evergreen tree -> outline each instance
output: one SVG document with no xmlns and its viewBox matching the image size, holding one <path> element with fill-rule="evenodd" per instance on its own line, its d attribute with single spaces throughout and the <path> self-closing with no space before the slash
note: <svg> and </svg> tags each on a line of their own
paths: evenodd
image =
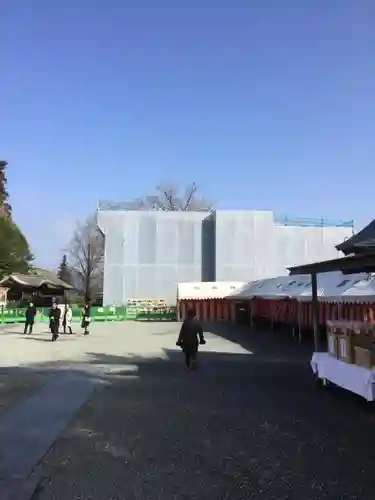
<svg viewBox="0 0 375 500">
<path fill-rule="evenodd" d="M 0 279 L 7 275 L 14 273 L 26 273 L 29 271 L 33 257 L 30 251 L 29 245 L 25 237 L 19 228 L 10 218 L 4 217 L 0 217 Z"/>
<path fill-rule="evenodd" d="M 72 278 L 70 266 L 69 267 L 67 256 L 65 253 L 62 258 L 62 260 L 59 266 L 57 274 L 58 278 L 65 282 L 66 283 L 71 284 Z"/>
</svg>

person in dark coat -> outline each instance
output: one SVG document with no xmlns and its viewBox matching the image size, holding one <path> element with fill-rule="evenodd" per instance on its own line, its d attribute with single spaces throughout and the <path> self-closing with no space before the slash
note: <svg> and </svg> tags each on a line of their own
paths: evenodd
<svg viewBox="0 0 375 500">
<path fill-rule="evenodd" d="M 83 309 L 82 314 L 82 321 L 81 326 L 84 330 L 84 335 L 88 335 L 90 333 L 89 332 L 88 328 L 91 322 L 91 305 L 89 301 L 87 301 Z"/>
<path fill-rule="evenodd" d="M 196 319 L 194 310 L 188 310 L 187 316 L 182 325 L 176 345 L 181 347 L 185 356 L 185 366 L 187 370 L 196 369 L 197 363 L 198 346 L 206 343 L 203 333 L 201 323 Z"/>
<path fill-rule="evenodd" d="M 25 319 L 24 334 L 26 335 L 27 333 L 32 334 L 35 320 L 35 318 L 37 311 L 35 306 L 33 302 L 31 301 L 30 301 L 25 313 Z"/>
<path fill-rule="evenodd" d="M 56 302 L 54 302 L 51 309 L 49 314 L 50 322 L 50 328 L 52 335 L 52 342 L 56 341 L 59 335 L 58 330 L 59 332 L 59 327 L 60 321 L 61 311 L 59 307 L 57 306 Z"/>
</svg>

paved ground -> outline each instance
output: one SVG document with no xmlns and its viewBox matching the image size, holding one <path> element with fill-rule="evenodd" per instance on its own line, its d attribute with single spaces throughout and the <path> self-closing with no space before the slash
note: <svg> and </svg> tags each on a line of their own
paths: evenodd
<svg viewBox="0 0 375 500">
<path fill-rule="evenodd" d="M 13 326 L 8 326 L 2 325 L 0 329 L 0 418 L 3 411 L 8 409 L 21 401 L 31 393 L 40 388 L 46 380 L 46 375 L 42 373 L 38 373 L 33 370 L 25 372 L 17 369 L 13 370 L 8 368 L 12 365 L 13 352 L 17 349 L 18 342 L 14 342 L 15 338 L 20 337 L 19 333 L 21 329 L 19 325 Z M 12 346 L 11 350 L 8 346 Z"/>
<path fill-rule="evenodd" d="M 200 353 L 201 367 L 198 373 L 183 373 L 181 353 L 175 346 L 176 324 L 119 323 L 94 325 L 91 337 L 63 336 L 53 345 L 48 335 L 38 332 L 27 340 L 15 330 L 0 334 L 0 372 L 10 381 L 17 377 L 38 377 L 44 386 L 33 385 L 29 391 L 33 400 L 13 402 L 0 416 L 0 432 L 8 424 L 6 435 L 15 434 L 10 416 L 17 415 L 24 429 L 31 428 L 33 432 L 20 432 L 18 440 L 26 440 L 32 456 L 32 439 L 39 438 L 44 414 L 31 408 L 43 408 L 45 416 L 54 415 L 44 444 L 56 440 L 38 464 L 30 465 L 33 460 L 23 461 L 20 474 L 29 478 L 42 478 L 42 486 L 36 498 L 40 500 L 179 499 L 220 500 L 229 499 L 350 499 L 369 500 L 374 498 L 375 485 L 374 406 L 341 390 L 318 388 L 309 372 L 307 351 L 291 343 L 290 339 L 223 328 L 207 334 L 208 343 Z M 2 474 L 13 476 L 9 466 Z"/>
</svg>

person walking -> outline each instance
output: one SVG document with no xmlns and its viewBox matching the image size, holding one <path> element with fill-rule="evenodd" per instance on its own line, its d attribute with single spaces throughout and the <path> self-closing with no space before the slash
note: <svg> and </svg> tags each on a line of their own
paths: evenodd
<svg viewBox="0 0 375 500">
<path fill-rule="evenodd" d="M 32 301 L 30 301 L 27 308 L 25 312 L 25 317 L 24 334 L 26 335 L 27 333 L 32 334 L 35 320 L 35 317 L 37 312 L 36 307 Z"/>
<path fill-rule="evenodd" d="M 63 318 L 63 330 L 65 335 L 67 330 L 68 330 L 69 334 L 73 334 L 71 325 L 72 319 L 72 309 L 70 305 L 68 304 L 65 305 L 65 306 Z"/>
<path fill-rule="evenodd" d="M 88 328 L 91 322 L 91 302 L 87 301 L 82 311 L 82 321 L 81 326 L 84 330 L 84 335 L 88 335 L 90 333 L 89 332 Z"/>
<path fill-rule="evenodd" d="M 206 344 L 203 333 L 201 323 L 196 319 L 194 310 L 188 310 L 187 316 L 182 325 L 176 345 L 181 347 L 184 353 L 185 359 L 185 369 L 188 371 L 197 369 L 197 360 L 198 346 Z"/>
<path fill-rule="evenodd" d="M 58 330 L 59 332 L 59 328 L 61 313 L 61 311 L 56 302 L 54 302 L 51 309 L 49 314 L 50 322 L 50 328 L 52 335 L 52 342 L 56 341 L 58 339 L 59 335 Z"/>
</svg>

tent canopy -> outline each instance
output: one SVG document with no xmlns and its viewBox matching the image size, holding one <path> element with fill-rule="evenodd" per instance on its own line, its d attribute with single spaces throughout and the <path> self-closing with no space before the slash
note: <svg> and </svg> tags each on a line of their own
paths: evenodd
<svg viewBox="0 0 375 500">
<path fill-rule="evenodd" d="M 273 278 L 268 278 L 247 283 L 243 288 L 238 290 L 229 297 L 233 299 L 247 299 L 255 297 L 270 299 L 281 299 L 295 296 L 298 290 L 309 282 L 309 276 L 280 276 Z"/>
<path fill-rule="evenodd" d="M 375 219 L 359 232 L 347 240 L 343 242 L 336 246 L 336 249 L 343 252 L 346 255 L 352 254 L 371 253 L 375 254 Z"/>
<path fill-rule="evenodd" d="M 217 299 L 222 299 L 233 294 L 237 290 L 246 285 L 246 282 L 199 282 L 195 283 L 191 282 L 178 283 L 177 296 L 178 300 L 194 300 Z"/>
<path fill-rule="evenodd" d="M 375 277 L 370 274 L 363 273 L 346 275 L 340 272 L 325 273 L 327 274 L 318 275 L 317 283 L 318 287 L 318 300 L 325 302 L 373 302 L 375 299 Z M 308 275 L 296 275 L 294 276 L 282 276 L 275 278 L 264 279 L 249 283 L 229 296 L 228 299 L 250 299 L 254 298 L 271 299 L 284 299 L 291 298 L 302 302 L 312 300 L 312 288 L 311 277 Z"/>
<path fill-rule="evenodd" d="M 370 275 L 366 278 L 361 280 L 354 283 L 354 285 L 348 288 L 343 292 L 342 297 L 343 301 L 348 302 L 358 302 L 362 303 L 367 302 L 371 302 L 375 300 L 375 279 Z"/>
</svg>

